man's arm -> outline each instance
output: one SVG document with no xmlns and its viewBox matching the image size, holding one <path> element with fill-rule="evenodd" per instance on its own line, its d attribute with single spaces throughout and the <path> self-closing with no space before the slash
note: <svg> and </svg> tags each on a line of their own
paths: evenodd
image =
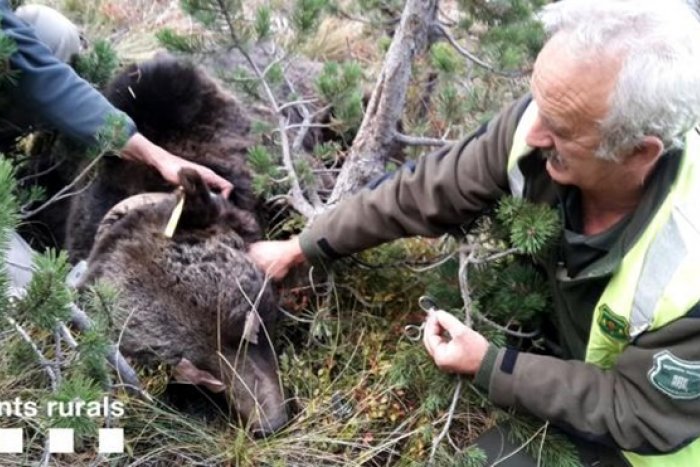
<svg viewBox="0 0 700 467">
<path fill-rule="evenodd" d="M 77 75 L 72 68 L 55 57 L 51 52 L 36 36 L 32 28 L 15 16 L 5 0 L 0 0 L 0 9 L 2 32 L 15 41 L 17 50 L 10 58 L 11 69 L 18 71 L 17 86 L 10 89 L 17 105 L 21 105 L 24 110 L 69 137 L 87 144 L 94 144 L 96 136 L 109 115 L 120 115 L 127 123 L 127 137 L 132 135 L 137 131 L 130 118 L 115 108 L 98 92 L 88 83 Z"/>
<path fill-rule="evenodd" d="M 643 454 L 656 454 L 674 451 L 700 435 L 700 306 L 697 311 L 658 330 L 644 334 L 622 352 L 613 368 L 604 370 L 590 364 L 490 347 L 476 377 L 476 384 L 489 392 L 489 398 L 499 405 L 519 407 L 554 423 L 567 431 L 587 439 Z M 673 384 L 679 385 L 678 394 L 673 395 Z M 673 380 L 673 375 L 682 377 L 677 381 Z"/>
<path fill-rule="evenodd" d="M 472 222 L 484 209 L 489 207 L 508 191 L 506 166 L 513 135 L 526 100 L 522 99 L 507 107 L 502 113 L 474 134 L 456 144 L 420 158 L 414 166 L 403 167 L 377 184 L 372 184 L 341 203 L 335 209 L 315 220 L 312 226 L 300 234 L 299 241 L 305 256 L 312 261 L 328 259 L 348 255 L 393 239 L 415 235 L 436 236 L 455 229 L 464 224 Z"/>
</svg>

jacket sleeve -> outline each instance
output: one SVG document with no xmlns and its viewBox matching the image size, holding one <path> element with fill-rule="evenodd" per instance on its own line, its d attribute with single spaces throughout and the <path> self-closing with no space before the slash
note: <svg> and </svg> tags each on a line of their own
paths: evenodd
<svg viewBox="0 0 700 467">
<path fill-rule="evenodd" d="M 508 155 L 516 125 L 528 99 L 524 98 L 507 107 L 500 115 L 460 142 L 422 157 L 414 164 L 407 164 L 397 171 L 372 182 L 356 194 L 346 199 L 330 212 L 325 213 L 300 235 L 301 246 L 307 259 L 314 262 L 345 256 L 394 239 L 414 235 L 437 236 L 455 229 L 474 220 L 484 209 L 491 206 L 508 191 L 506 167 Z"/>
<path fill-rule="evenodd" d="M 36 37 L 31 27 L 15 16 L 5 0 L 0 0 L 0 9 L 2 32 L 15 41 L 17 51 L 10 56 L 10 67 L 17 72 L 17 85 L 9 87 L 15 105 L 21 106 L 23 111 L 69 137 L 86 144 L 94 144 L 99 131 L 109 115 L 114 115 L 125 120 L 129 137 L 137 130 L 130 118 L 114 107 L 96 90 L 88 83 L 77 75 L 72 68 L 52 55 L 51 51 Z"/>
<path fill-rule="evenodd" d="M 524 409 L 541 418 L 550 421 L 564 430 L 589 440 L 641 454 L 658 454 L 671 452 L 682 447 L 700 435 L 700 318 L 691 314 L 654 331 L 641 336 L 620 354 L 615 365 L 607 371 L 581 361 L 566 361 L 550 357 L 490 347 L 476 378 L 476 385 L 487 391 L 491 400 L 499 405 Z M 663 367 L 662 357 L 671 355 L 676 369 L 681 368 L 691 378 L 686 381 L 686 391 L 678 394 L 668 390 L 675 370 L 670 366 Z M 666 379 L 665 385 L 653 376 L 658 369 Z"/>
</svg>

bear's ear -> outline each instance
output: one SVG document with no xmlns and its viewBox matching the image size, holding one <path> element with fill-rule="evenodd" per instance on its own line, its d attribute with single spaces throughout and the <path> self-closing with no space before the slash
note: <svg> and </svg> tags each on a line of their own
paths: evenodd
<svg viewBox="0 0 700 467">
<path fill-rule="evenodd" d="M 149 209 L 153 209 L 164 201 L 172 198 L 172 194 L 168 193 L 162 193 L 150 192 L 132 196 L 121 201 L 110 209 L 98 225 L 94 244 L 108 232 L 131 212 L 138 210 Z"/>
<path fill-rule="evenodd" d="M 185 358 L 182 358 L 173 371 L 173 376 L 175 380 L 182 383 L 186 383 L 204 386 L 212 392 L 217 393 L 225 391 L 226 387 L 222 381 L 207 371 L 197 367 L 189 360 Z"/>
<path fill-rule="evenodd" d="M 185 198 L 181 223 L 182 227 L 199 228 L 205 228 L 216 222 L 220 215 L 222 210 L 222 199 L 210 191 L 197 171 L 189 168 L 182 168 L 178 174 Z"/>
</svg>

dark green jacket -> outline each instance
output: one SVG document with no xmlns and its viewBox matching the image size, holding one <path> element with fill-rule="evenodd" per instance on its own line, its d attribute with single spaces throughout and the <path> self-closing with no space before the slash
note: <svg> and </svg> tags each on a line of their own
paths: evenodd
<svg viewBox="0 0 700 467">
<path fill-rule="evenodd" d="M 586 439 L 642 454 L 672 452 L 700 435 L 700 398 L 680 400 L 669 397 L 651 384 L 647 375 L 653 366 L 653 355 L 664 349 L 689 362 L 700 362 L 700 308 L 694 307 L 686 316 L 656 331 L 645 333 L 625 349 L 612 369 L 604 370 L 582 361 L 590 329 L 593 309 L 613 270 L 631 243 L 643 229 L 673 180 L 678 166 L 678 153 L 670 150 L 660 162 L 636 211 L 609 232 L 602 242 L 603 252 L 590 256 L 590 261 L 581 261 L 598 239 L 577 237 L 576 227 L 580 222 L 575 190 L 557 186 L 548 176 L 542 160 L 536 154 L 521 161 L 521 168 L 526 177 L 525 198 L 561 207 L 569 230 L 562 233 L 561 249 L 545 264 L 555 301 L 554 317 L 562 350 L 559 358 L 491 347 L 475 380 L 496 404 L 524 409 Z M 348 255 L 396 238 L 413 235 L 437 236 L 471 222 L 509 192 L 506 168 L 515 128 L 530 98 L 526 97 L 508 107 L 496 118 L 473 135 L 454 145 L 421 158 L 414 167 L 408 167 L 363 190 L 317 220 L 301 234 L 300 241 L 306 257 L 315 262 Z"/>
</svg>

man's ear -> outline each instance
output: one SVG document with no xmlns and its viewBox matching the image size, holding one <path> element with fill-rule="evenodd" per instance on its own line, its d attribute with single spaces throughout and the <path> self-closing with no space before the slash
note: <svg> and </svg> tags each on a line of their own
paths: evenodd
<svg viewBox="0 0 700 467">
<path fill-rule="evenodd" d="M 663 153 L 665 149 L 663 141 L 659 138 L 655 136 L 644 136 L 641 143 L 634 148 L 632 156 L 630 159 L 641 168 L 646 168 L 648 169 L 654 166 L 658 159 Z"/>
</svg>

